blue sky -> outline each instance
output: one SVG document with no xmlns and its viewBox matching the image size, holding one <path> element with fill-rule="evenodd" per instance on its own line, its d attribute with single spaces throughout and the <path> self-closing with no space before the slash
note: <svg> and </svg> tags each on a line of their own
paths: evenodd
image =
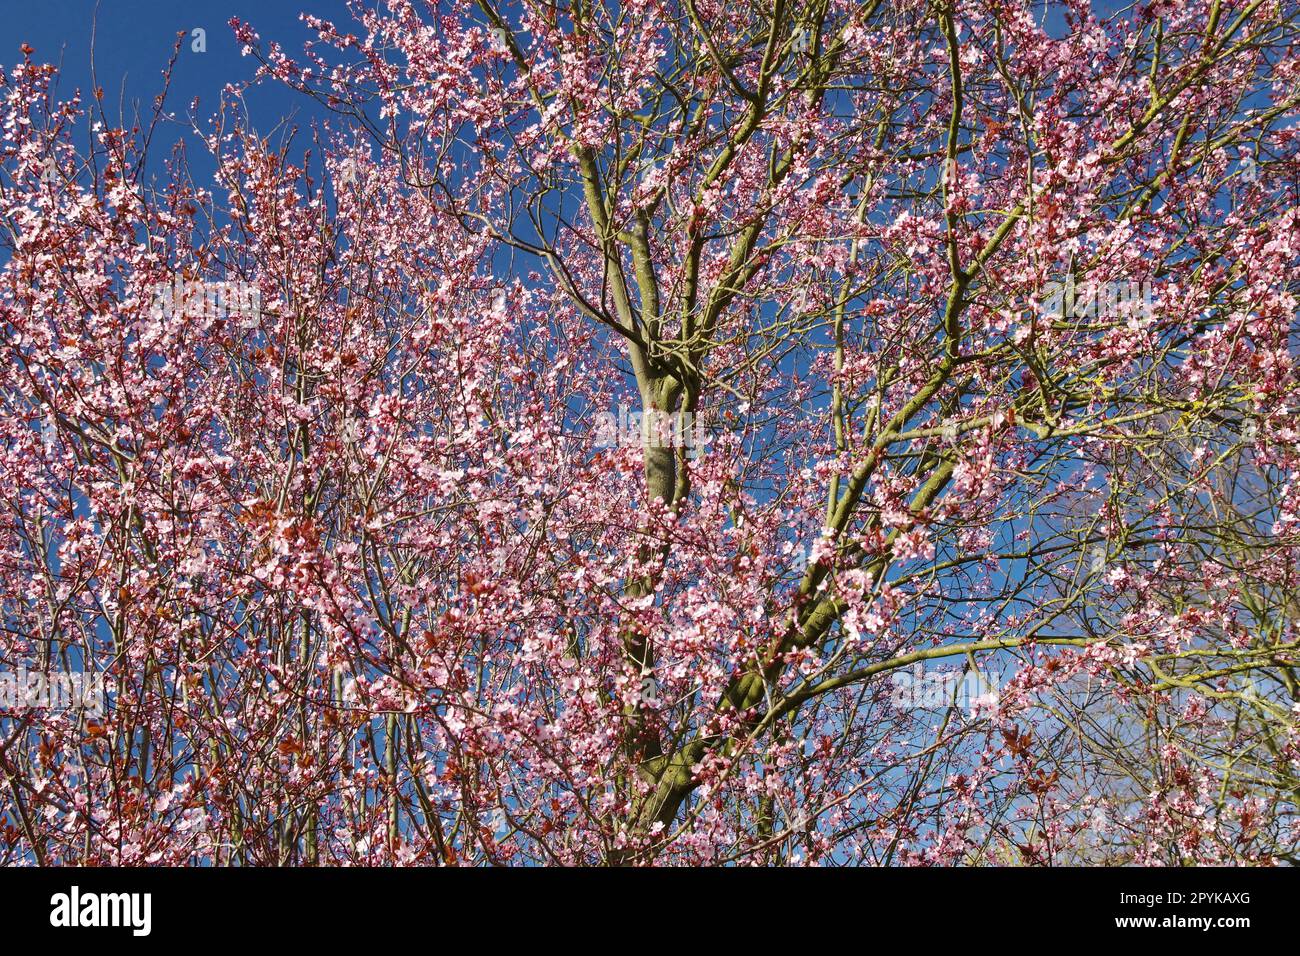
<svg viewBox="0 0 1300 956">
<path fill-rule="evenodd" d="M 300 55 L 304 41 L 312 37 L 298 18 L 306 10 L 342 24 L 352 21 L 343 0 L 69 0 L 0 0 L 0 63 L 7 70 L 22 59 L 20 48 L 23 42 L 34 48 L 33 60 L 62 67 L 58 98 L 67 100 L 78 87 L 87 98 L 92 88 L 92 26 L 94 74 L 105 93 L 105 109 L 115 121 L 122 103 L 129 117 L 135 104 L 144 113 L 162 88 L 163 73 L 180 30 L 186 33 L 167 101 L 169 109 L 183 119 L 196 96 L 199 100 L 196 116 L 205 120 L 216 111 L 221 90 L 227 83 L 250 79 L 257 65 L 252 58 L 243 57 L 228 22 L 232 16 L 253 24 L 265 41 L 278 40 L 291 55 Z M 261 83 L 246 99 L 256 127 L 268 129 L 292 112 L 304 128 L 318 116 L 310 100 L 277 83 Z M 206 53 L 191 52 L 190 34 L 196 27 L 206 31 Z M 161 154 L 185 131 L 174 127 L 171 134 L 158 136 Z"/>
</svg>

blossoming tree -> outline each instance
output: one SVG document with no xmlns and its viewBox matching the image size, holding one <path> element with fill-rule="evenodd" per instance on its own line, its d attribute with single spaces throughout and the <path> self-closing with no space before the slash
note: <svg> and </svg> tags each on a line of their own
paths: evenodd
<svg viewBox="0 0 1300 956">
<path fill-rule="evenodd" d="M 1085 3 L 1000 0 L 627 0 L 621 3 L 389 2 L 345 25 L 307 19 L 319 38 L 299 56 L 231 22 L 262 83 L 285 84 L 329 111 L 328 125 L 272 143 L 250 126 L 234 86 L 219 115 L 192 128 L 216 175 L 196 177 L 179 148 L 163 171 L 148 161 L 167 114 L 123 130 L 107 119 L 100 92 L 60 103 L 32 54 L 4 75 L 1 158 L 0 591 L 4 667 L 102 673 L 109 689 L 105 709 L 0 708 L 0 855 L 7 863 L 343 864 L 1280 862 L 1297 854 L 1300 498 L 1296 374 L 1298 7 L 1292 0 L 1155 0 L 1101 18 Z"/>
</svg>

